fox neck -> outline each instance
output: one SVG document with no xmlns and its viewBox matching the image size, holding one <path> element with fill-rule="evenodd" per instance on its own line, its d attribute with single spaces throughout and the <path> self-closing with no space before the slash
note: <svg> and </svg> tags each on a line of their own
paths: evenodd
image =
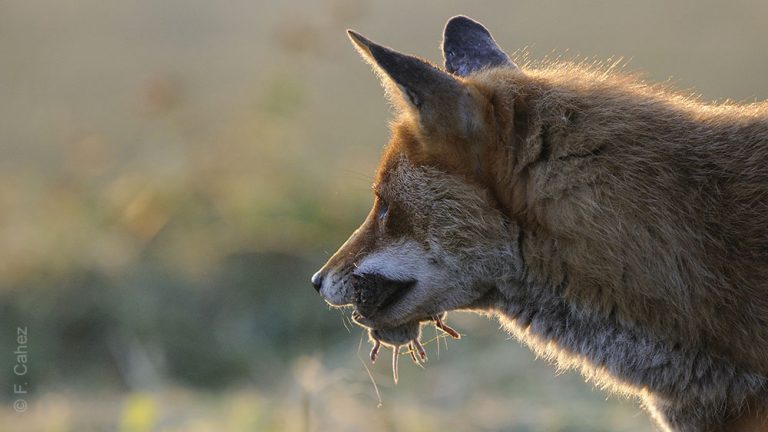
<svg viewBox="0 0 768 432">
<path fill-rule="evenodd" d="M 768 396 L 768 377 L 740 370 L 728 362 L 704 352 L 699 352 L 665 341 L 642 329 L 620 321 L 614 315 L 602 315 L 579 305 L 567 298 L 563 285 L 546 286 L 525 282 L 501 287 L 475 307 L 495 314 L 507 330 L 541 357 L 554 362 L 562 369 L 579 369 L 584 376 L 601 386 L 623 394 L 641 397 L 649 404 L 689 407 L 692 412 L 702 416 L 702 424 L 709 424 L 711 416 L 718 418 L 724 415 L 724 410 L 738 410 L 748 401 L 743 398 L 745 394 Z"/>
</svg>

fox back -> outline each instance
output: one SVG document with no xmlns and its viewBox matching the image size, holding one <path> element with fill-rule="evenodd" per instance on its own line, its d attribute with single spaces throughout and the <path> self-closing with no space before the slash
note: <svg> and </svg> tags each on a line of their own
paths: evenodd
<svg viewBox="0 0 768 432">
<path fill-rule="evenodd" d="M 353 31 L 349 35 L 362 56 L 374 67 L 399 113 L 374 181 L 375 204 L 364 222 L 312 280 L 325 300 L 334 306 L 354 306 L 356 322 L 370 330 L 372 341 L 396 346 L 419 341 L 421 327 L 432 320 L 443 326 L 444 312 L 460 309 L 495 314 L 520 340 L 563 367 L 575 367 L 612 390 L 639 396 L 663 430 L 768 430 L 764 417 L 768 406 L 768 104 L 709 104 L 634 77 L 572 64 L 554 63 L 541 68 L 516 66 L 481 25 L 461 15 L 447 22 L 443 43 L 445 69 L 371 42 Z"/>
</svg>

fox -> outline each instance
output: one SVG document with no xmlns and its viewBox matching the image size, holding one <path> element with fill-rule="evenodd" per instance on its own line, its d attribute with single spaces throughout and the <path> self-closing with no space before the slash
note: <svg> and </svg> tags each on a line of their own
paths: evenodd
<svg viewBox="0 0 768 432">
<path fill-rule="evenodd" d="M 422 357 L 421 329 L 430 322 L 458 337 L 445 321 L 447 311 L 462 310 L 496 317 L 504 328 L 537 353 L 564 369 L 576 369 L 608 391 L 637 398 L 661 431 L 768 431 L 768 103 L 710 103 L 630 73 L 564 61 L 517 65 L 482 24 L 466 16 L 455 16 L 445 24 L 442 41 L 443 67 L 376 43 L 354 31 L 346 31 L 355 48 L 376 73 L 395 112 L 390 139 L 384 149 L 372 184 L 373 206 L 363 222 L 310 280 L 323 299 L 333 307 L 352 307 L 355 322 L 369 331 L 374 359 L 381 344 L 398 349 L 407 344 Z"/>
</svg>

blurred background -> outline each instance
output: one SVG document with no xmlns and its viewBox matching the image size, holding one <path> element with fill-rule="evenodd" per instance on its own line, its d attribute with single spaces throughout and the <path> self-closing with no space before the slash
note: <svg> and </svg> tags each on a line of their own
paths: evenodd
<svg viewBox="0 0 768 432">
<path fill-rule="evenodd" d="M 493 320 L 454 312 L 450 321 L 465 335 L 461 341 L 438 341 L 430 328 L 425 332 L 430 361 L 423 371 L 402 358 L 399 385 L 393 385 L 387 353 L 374 367 L 365 362 L 369 348 L 360 329 L 349 324 L 347 312 L 328 309 L 308 283 L 311 275 L 363 219 L 371 203 L 370 183 L 391 117 L 376 78 L 351 47 L 343 31 L 350 26 L 381 43 L 440 62 L 438 45 L 447 18 L 462 12 L 484 22 L 510 53 L 524 48 L 532 60 L 561 57 L 591 61 L 625 58 L 630 71 L 645 71 L 648 78 L 700 93 L 705 100 L 753 101 L 768 98 L 768 39 L 765 35 L 766 2 L 667 1 L 579 2 L 528 1 L 434 2 L 351 0 L 262 1 L 142 0 L 128 2 L 80 1 L 5 1 L 0 3 L 0 373 L 0 431 L 419 431 L 448 430 L 515 431 L 653 431 L 638 404 L 602 393 L 575 373 L 560 373 L 503 333 Z"/>
</svg>

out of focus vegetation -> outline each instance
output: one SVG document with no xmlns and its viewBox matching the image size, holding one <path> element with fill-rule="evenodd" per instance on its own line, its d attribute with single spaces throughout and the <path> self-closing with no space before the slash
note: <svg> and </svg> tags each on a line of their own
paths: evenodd
<svg viewBox="0 0 768 432">
<path fill-rule="evenodd" d="M 572 373 L 560 376 L 481 317 L 453 315 L 452 320 L 467 336 L 458 343 L 427 344 L 431 360 L 425 371 L 403 363 L 400 385 L 392 386 L 387 363 L 364 366 L 368 345 L 340 311 L 329 311 L 309 285 L 308 278 L 359 223 L 371 202 L 369 184 L 381 146 L 386 142 L 388 111 L 375 78 L 350 47 L 342 30 L 351 26 L 380 42 L 439 61 L 437 46 L 444 21 L 461 12 L 485 22 L 509 52 L 526 47 L 530 57 L 630 57 L 629 69 L 649 71 L 649 78 L 698 89 L 708 99 L 752 100 L 768 97 L 768 39 L 764 35 L 767 3 L 664 2 L 558 3 L 492 1 L 479 3 L 336 0 L 273 2 L 188 0 L 117 2 L 83 0 L 70 2 L 5 2 L 0 9 L 0 344 L 0 430 L 33 431 L 409 430 L 622 431 L 651 430 L 643 412 L 631 402 L 609 399 Z M 17 327 L 29 328 L 28 411 L 15 413 L 13 386 L 23 382 L 14 373 Z"/>
</svg>

